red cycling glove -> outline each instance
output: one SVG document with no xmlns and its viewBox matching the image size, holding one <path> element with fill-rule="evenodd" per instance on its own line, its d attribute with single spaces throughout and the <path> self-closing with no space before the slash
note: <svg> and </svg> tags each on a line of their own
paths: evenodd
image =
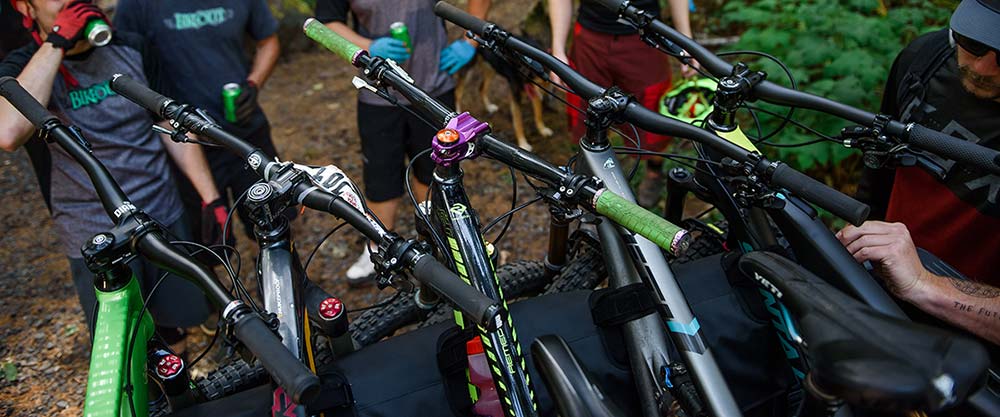
<svg viewBox="0 0 1000 417">
<path fill-rule="evenodd" d="M 101 9 L 88 0 L 76 0 L 69 3 L 60 11 L 46 40 L 54 46 L 61 49 L 66 50 L 72 49 L 77 43 L 85 37 L 84 30 L 88 22 L 92 20 L 99 19 L 104 20 L 107 24 L 108 20 Z"/>
</svg>

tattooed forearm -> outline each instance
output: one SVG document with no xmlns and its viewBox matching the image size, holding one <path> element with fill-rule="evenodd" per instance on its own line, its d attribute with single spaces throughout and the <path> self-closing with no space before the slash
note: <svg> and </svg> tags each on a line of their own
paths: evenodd
<svg viewBox="0 0 1000 417">
<path fill-rule="evenodd" d="M 974 313 L 979 316 L 983 316 L 983 317 L 1000 319 L 1000 312 L 983 307 L 974 305 L 966 304 L 959 301 L 954 301 L 954 308 L 960 311 Z"/>
<path fill-rule="evenodd" d="M 981 298 L 995 298 L 1000 296 L 1000 289 L 986 285 L 979 284 L 970 280 L 965 280 L 949 277 L 948 279 L 953 286 L 961 292 L 970 296 Z"/>
</svg>

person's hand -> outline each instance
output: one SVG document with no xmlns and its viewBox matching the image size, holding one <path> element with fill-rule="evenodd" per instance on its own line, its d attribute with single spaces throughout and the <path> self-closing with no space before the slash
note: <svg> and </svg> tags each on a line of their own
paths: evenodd
<svg viewBox="0 0 1000 417">
<path fill-rule="evenodd" d="M 99 19 L 104 20 L 107 24 L 107 19 L 101 10 L 90 1 L 80 0 L 76 0 L 65 5 L 63 9 L 59 12 L 45 41 L 56 47 L 67 51 L 75 47 L 77 43 L 85 38 L 84 30 L 87 24 L 90 20 Z"/>
<path fill-rule="evenodd" d="M 690 58 L 687 64 L 681 64 L 681 75 L 685 78 L 690 78 L 698 75 L 697 69 L 701 68 L 700 64 L 695 58 Z"/>
<path fill-rule="evenodd" d="M 569 61 L 565 51 L 553 51 L 552 55 L 564 63 L 569 64 Z M 564 82 L 562 81 L 560 77 L 553 72 L 550 71 L 550 82 L 555 83 L 553 84 L 561 85 L 565 86 Z"/>
<path fill-rule="evenodd" d="M 372 56 L 376 56 L 392 60 L 401 63 L 409 59 L 410 53 L 407 49 L 404 42 L 390 37 L 384 37 L 373 40 L 369 48 L 369 52 Z"/>
<path fill-rule="evenodd" d="M 920 286 L 924 285 L 930 273 L 924 268 L 917 254 L 915 246 L 905 225 L 901 223 L 889 223 L 877 221 L 867 221 L 859 227 L 849 225 L 835 235 L 858 262 L 870 261 L 875 267 L 875 271 L 886 283 L 890 290 L 897 296 L 905 300 L 918 292 Z"/>
<path fill-rule="evenodd" d="M 253 81 L 248 80 L 241 84 L 241 91 L 239 96 L 237 96 L 234 103 L 236 107 L 235 111 L 236 119 L 238 124 L 245 124 L 253 113 L 257 107 L 258 86 Z"/>
<path fill-rule="evenodd" d="M 232 232 L 232 230 L 228 230 L 224 240 L 222 233 L 229 214 L 224 198 L 219 198 L 209 203 L 201 202 L 201 243 L 207 246 L 210 246 L 223 244 L 232 246 L 235 242 Z"/>
<path fill-rule="evenodd" d="M 474 57 L 476 52 L 476 48 L 464 40 L 456 40 L 441 51 L 439 63 L 439 70 L 447 72 L 449 75 L 453 75 L 459 70 L 470 62 Z"/>
</svg>

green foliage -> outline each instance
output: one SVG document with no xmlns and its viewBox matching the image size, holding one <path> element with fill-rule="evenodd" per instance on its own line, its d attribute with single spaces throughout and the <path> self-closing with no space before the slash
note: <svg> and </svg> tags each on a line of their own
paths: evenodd
<svg viewBox="0 0 1000 417">
<path fill-rule="evenodd" d="M 15 364 L 11 362 L 6 362 L 1 366 L 3 375 L 5 381 L 10 382 L 14 382 L 17 378 L 18 372 L 17 368 Z"/>
<path fill-rule="evenodd" d="M 753 50 L 766 52 L 780 59 L 788 66 L 800 89 L 863 109 L 878 111 L 883 85 L 895 56 L 918 35 L 944 27 L 958 1 L 897 0 L 890 2 L 875 0 L 731 0 L 723 4 L 718 26 L 730 29 L 743 29 L 740 40 L 731 50 Z M 854 152 L 836 143 L 825 142 L 798 148 L 764 148 L 774 156 L 802 170 L 833 169 Z M 816 112 L 797 110 L 794 119 L 825 134 L 835 134 L 848 123 Z M 768 74 L 768 80 L 790 86 L 784 71 L 771 61 L 742 55 L 739 59 Z M 800 143 L 817 138 L 797 128 L 788 128 L 772 141 L 779 143 Z M 778 126 L 777 118 L 761 114 L 764 133 Z M 767 110 L 784 114 L 784 108 L 756 103 Z M 756 128 L 750 123 L 744 126 L 748 134 L 756 135 Z"/>
</svg>

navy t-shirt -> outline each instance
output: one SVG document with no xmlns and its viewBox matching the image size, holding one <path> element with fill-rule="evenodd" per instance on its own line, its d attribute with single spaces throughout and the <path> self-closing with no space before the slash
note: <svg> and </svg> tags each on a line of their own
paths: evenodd
<svg viewBox="0 0 1000 417">
<path fill-rule="evenodd" d="M 252 66 L 245 42 L 248 36 L 254 40 L 261 40 L 275 34 L 279 25 L 269 10 L 266 0 L 183 0 L 158 1 L 144 0 L 119 0 L 113 22 L 117 29 L 137 32 L 144 36 L 159 60 L 160 87 L 166 96 L 204 109 L 229 132 L 245 137 L 264 126 L 267 121 L 259 106 L 249 122 L 238 126 L 227 123 L 224 118 L 222 95 L 223 85 L 244 82 Z"/>
</svg>

